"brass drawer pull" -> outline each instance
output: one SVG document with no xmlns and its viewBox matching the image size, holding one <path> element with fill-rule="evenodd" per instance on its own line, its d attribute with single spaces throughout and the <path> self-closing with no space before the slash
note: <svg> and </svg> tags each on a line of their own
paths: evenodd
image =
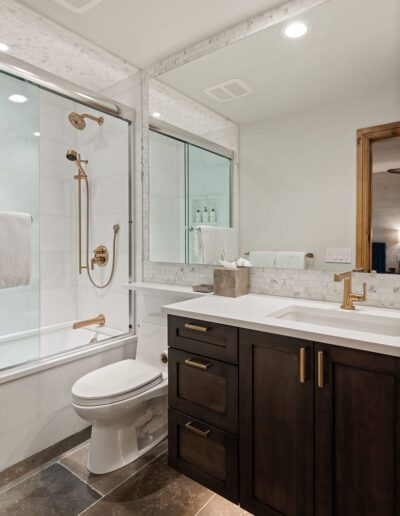
<svg viewBox="0 0 400 516">
<path fill-rule="evenodd" d="M 187 329 L 204 333 L 208 331 L 209 329 L 208 327 L 200 326 L 187 323 L 186 322 L 184 326 L 186 330 Z"/>
<path fill-rule="evenodd" d="M 304 384 L 306 381 L 306 350 L 304 347 L 300 348 L 300 367 L 299 371 L 300 383 Z"/>
<path fill-rule="evenodd" d="M 185 424 L 185 428 L 201 436 L 201 437 L 208 438 L 209 435 L 211 431 L 209 430 L 203 431 L 193 426 L 192 425 L 192 421 L 190 421 Z"/>
<path fill-rule="evenodd" d="M 207 363 L 201 363 L 197 362 L 192 359 L 185 359 L 185 365 L 186 365 L 198 368 L 203 370 L 207 370 L 210 366 L 211 368 L 211 364 Z"/>
<path fill-rule="evenodd" d="M 317 384 L 319 388 L 323 388 L 324 386 L 324 352 L 322 351 L 318 351 L 317 356 L 318 367 L 317 380 Z"/>
</svg>

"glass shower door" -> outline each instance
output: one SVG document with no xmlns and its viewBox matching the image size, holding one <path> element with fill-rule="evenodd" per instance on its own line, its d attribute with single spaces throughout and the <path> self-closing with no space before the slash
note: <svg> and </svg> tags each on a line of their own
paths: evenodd
<svg viewBox="0 0 400 516">
<path fill-rule="evenodd" d="M 201 224 L 205 225 L 231 227 L 231 160 L 226 157 L 188 143 L 187 148 L 187 179 L 186 183 L 187 193 L 187 218 L 189 231 L 187 241 L 187 262 L 192 263 L 201 263 L 201 259 L 196 252 L 195 245 L 196 227 Z"/>
<path fill-rule="evenodd" d="M 0 254 L 0 370 L 11 366 L 38 358 L 40 342 L 39 233 L 39 104 L 37 87 L 0 72 Z M 26 258 L 26 266 L 18 268 L 18 259 L 22 252 Z M 33 222 L 24 226 L 23 238 L 17 238 L 21 227 L 21 221 Z"/>
</svg>

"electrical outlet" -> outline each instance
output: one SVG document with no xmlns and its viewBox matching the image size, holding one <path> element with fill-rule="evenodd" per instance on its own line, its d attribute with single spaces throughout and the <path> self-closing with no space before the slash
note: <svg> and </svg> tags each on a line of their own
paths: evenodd
<svg viewBox="0 0 400 516">
<path fill-rule="evenodd" d="M 326 253 L 326 263 L 346 263 L 350 264 L 352 263 L 351 254 L 351 248 L 327 248 Z"/>
</svg>

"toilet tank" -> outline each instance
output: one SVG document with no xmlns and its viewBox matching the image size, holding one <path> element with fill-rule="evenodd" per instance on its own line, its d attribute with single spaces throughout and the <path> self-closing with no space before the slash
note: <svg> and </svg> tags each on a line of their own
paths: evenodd
<svg viewBox="0 0 400 516">
<path fill-rule="evenodd" d="M 163 364 L 161 361 L 161 353 L 167 350 L 168 346 L 167 320 L 166 315 L 160 313 L 158 314 L 150 314 L 145 317 L 139 325 L 138 330 L 138 338 L 136 355 L 136 359 L 149 365 L 162 369 L 167 374 L 167 364 Z"/>
</svg>

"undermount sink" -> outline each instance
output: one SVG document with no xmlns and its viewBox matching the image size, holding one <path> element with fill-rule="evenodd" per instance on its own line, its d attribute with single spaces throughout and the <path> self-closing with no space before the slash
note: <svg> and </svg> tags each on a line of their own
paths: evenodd
<svg viewBox="0 0 400 516">
<path fill-rule="evenodd" d="M 337 309 L 329 309 L 300 306 L 294 305 L 268 315 L 270 317 L 286 320 L 331 327 L 388 336 L 400 337 L 400 318 L 396 318 L 362 313 L 355 311 L 348 311 Z"/>
</svg>

